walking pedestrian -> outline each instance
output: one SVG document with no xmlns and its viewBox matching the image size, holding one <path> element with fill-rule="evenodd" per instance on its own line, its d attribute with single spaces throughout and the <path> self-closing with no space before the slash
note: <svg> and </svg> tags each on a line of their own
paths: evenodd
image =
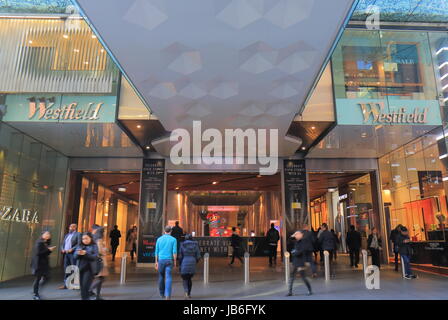
<svg viewBox="0 0 448 320">
<path fill-rule="evenodd" d="M 303 240 L 305 248 L 305 262 L 310 264 L 311 269 L 313 278 L 317 277 L 317 267 L 313 258 L 313 253 L 315 249 L 317 239 L 315 238 L 315 234 L 314 232 L 309 230 L 309 226 L 305 224 L 304 226 L 303 224 Z"/>
<path fill-rule="evenodd" d="M 104 243 L 104 228 L 96 224 L 92 228 L 93 239 L 98 247 L 99 256 L 98 259 L 98 266 L 99 270 L 98 274 L 94 276 L 93 282 L 90 288 L 91 295 L 94 294 L 96 300 L 103 300 L 101 293 L 102 286 L 106 277 L 110 274 L 107 267 L 107 261 L 106 257 L 108 252 L 106 247 Z"/>
<path fill-rule="evenodd" d="M 236 227 L 232 227 L 231 245 L 233 249 L 232 252 L 232 256 L 231 261 L 229 264 L 229 265 L 233 265 L 235 258 L 239 259 L 240 262 L 243 263 L 243 259 L 241 257 L 242 243 L 242 239 L 237 233 Z"/>
<path fill-rule="evenodd" d="M 369 251 L 370 251 L 372 259 L 372 264 L 377 266 L 379 268 L 381 267 L 380 258 L 380 253 L 382 241 L 378 234 L 377 228 L 373 227 L 371 231 L 371 233 L 368 238 L 367 245 Z"/>
<path fill-rule="evenodd" d="M 49 273 L 49 256 L 54 250 L 57 246 L 50 246 L 51 242 L 51 235 L 49 231 L 44 231 L 36 242 L 33 249 L 31 263 L 31 267 L 32 273 L 35 277 L 33 285 L 33 300 L 41 300 L 39 292 L 39 287 L 45 285 L 48 281 L 50 276 Z"/>
<path fill-rule="evenodd" d="M 273 264 L 276 265 L 276 260 L 278 244 L 280 237 L 278 230 L 275 228 L 275 224 L 271 222 L 271 226 L 269 230 L 267 231 L 266 236 L 266 242 L 268 247 L 269 255 L 269 265 L 271 268 Z"/>
<path fill-rule="evenodd" d="M 398 272 L 398 263 L 399 253 L 397 240 L 400 233 L 401 229 L 403 226 L 400 224 L 396 226 L 396 228 L 391 231 L 390 234 L 389 238 L 393 245 L 394 259 L 394 270 Z"/>
<path fill-rule="evenodd" d="M 183 286 L 186 299 L 191 298 L 192 283 L 192 279 L 196 271 L 196 264 L 201 259 L 201 255 L 198 243 L 193 240 L 192 234 L 186 234 L 185 237 L 185 241 L 181 243 L 179 255 L 180 270 L 181 276 L 183 280 Z"/>
<path fill-rule="evenodd" d="M 176 221 L 174 226 L 172 228 L 171 236 L 175 238 L 177 242 L 177 249 L 178 253 L 180 249 L 180 244 L 183 239 L 182 238 L 184 237 L 184 233 L 183 229 L 179 226 L 179 221 Z"/>
<path fill-rule="evenodd" d="M 109 237 L 111 239 L 110 242 L 112 254 L 112 261 L 115 261 L 115 258 L 118 246 L 119 246 L 119 242 L 121 237 L 121 233 L 119 229 L 118 230 L 118 225 L 115 225 L 113 230 L 110 232 Z"/>
<path fill-rule="evenodd" d="M 156 243 L 155 252 L 155 267 L 159 274 L 158 281 L 159 287 L 159 291 L 161 298 L 165 298 L 167 300 L 171 300 L 172 282 L 172 277 L 171 273 L 173 267 L 176 267 L 177 253 L 177 242 L 175 238 L 171 236 L 172 228 L 169 226 L 165 226 L 165 234 L 157 239 Z"/>
<path fill-rule="evenodd" d="M 81 245 L 78 246 L 75 251 L 75 256 L 78 260 L 78 264 L 80 275 L 80 282 L 81 300 L 90 300 L 90 289 L 95 276 L 100 272 L 99 263 L 99 254 L 98 247 L 94 241 L 91 233 L 87 232 L 82 235 Z"/>
<path fill-rule="evenodd" d="M 349 250 L 350 262 L 350 267 L 353 267 L 358 268 L 359 259 L 359 255 L 361 246 L 361 234 L 357 231 L 356 230 L 354 225 L 351 225 L 346 237 L 346 244 Z"/>
<path fill-rule="evenodd" d="M 334 237 L 335 242 L 334 255 L 334 260 L 337 260 L 337 253 L 339 249 L 339 245 L 340 243 L 338 235 L 336 234 L 334 229 L 331 229 L 331 232 Z"/>
<path fill-rule="evenodd" d="M 69 228 L 69 232 L 64 236 L 64 239 L 61 245 L 61 252 L 63 255 L 64 279 L 64 283 L 58 289 L 67 289 L 66 281 L 71 273 L 67 273 L 67 269 L 70 265 L 75 266 L 76 262 L 74 256 L 74 251 L 77 246 L 81 243 L 81 234 L 77 230 L 77 224 L 70 224 Z"/>
<path fill-rule="evenodd" d="M 403 226 L 400 231 L 400 233 L 397 237 L 397 241 L 398 249 L 401 259 L 402 265 L 405 271 L 405 279 L 415 279 L 416 277 L 412 272 L 410 264 L 410 260 L 413 253 L 413 250 L 410 244 L 410 240 L 409 233 L 407 228 Z"/>
<path fill-rule="evenodd" d="M 129 230 L 127 235 L 126 242 L 126 251 L 130 251 L 131 261 L 135 260 L 134 259 L 134 254 L 136 254 L 137 234 L 137 227 L 135 226 L 133 226 L 133 228 Z"/>
<path fill-rule="evenodd" d="M 330 275 L 333 279 L 335 276 L 335 271 L 333 266 L 333 262 L 335 247 L 336 247 L 335 238 L 333 234 L 328 230 L 328 226 L 325 222 L 321 226 L 321 231 L 320 235 L 318 239 L 319 244 L 322 251 L 328 251 L 329 255 L 329 261 Z"/>
<path fill-rule="evenodd" d="M 296 241 L 294 245 L 294 249 L 291 251 L 293 267 L 291 271 L 288 286 L 288 292 L 287 296 L 293 296 L 293 285 L 297 272 L 299 273 L 304 283 L 307 288 L 307 295 L 312 295 L 311 285 L 306 277 L 305 270 L 306 254 L 307 248 L 307 244 L 303 241 L 304 235 L 303 231 L 296 231 L 292 236 Z"/>
</svg>

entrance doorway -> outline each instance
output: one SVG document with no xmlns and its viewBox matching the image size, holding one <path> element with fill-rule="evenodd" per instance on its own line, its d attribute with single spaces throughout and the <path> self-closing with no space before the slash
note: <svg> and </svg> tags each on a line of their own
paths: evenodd
<svg viewBox="0 0 448 320">
<path fill-rule="evenodd" d="M 105 230 L 105 243 L 110 249 L 110 240 L 109 235 L 116 224 L 121 233 L 121 237 L 117 251 L 116 257 L 121 257 L 126 250 L 126 238 L 128 231 L 134 226 L 138 226 L 138 209 L 140 190 L 140 172 L 111 172 L 89 171 L 73 171 L 71 174 L 71 180 L 69 206 L 67 212 L 69 217 L 67 221 L 78 224 L 78 231 L 83 232 L 91 231 L 92 226 L 95 224 L 102 226 Z"/>
</svg>

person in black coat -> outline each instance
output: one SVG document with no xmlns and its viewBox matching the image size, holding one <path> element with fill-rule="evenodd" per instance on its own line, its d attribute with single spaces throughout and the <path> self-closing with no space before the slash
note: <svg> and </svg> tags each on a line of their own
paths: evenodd
<svg viewBox="0 0 448 320">
<path fill-rule="evenodd" d="M 410 244 L 410 239 L 408 230 L 406 227 L 402 226 L 400 232 L 397 237 L 398 252 L 399 252 L 405 273 L 405 279 L 415 279 L 416 277 L 412 272 L 410 264 L 410 260 L 413 253 L 413 250 Z"/>
<path fill-rule="evenodd" d="M 397 241 L 399 235 L 402 227 L 404 227 L 400 224 L 396 226 L 396 228 L 391 231 L 390 234 L 389 238 L 392 243 L 393 247 L 394 257 L 394 270 L 397 271 L 398 271 L 398 259 L 399 253 Z"/>
<path fill-rule="evenodd" d="M 118 227 L 119 226 L 115 225 L 113 230 L 111 231 L 109 235 L 112 252 L 112 261 L 115 261 L 116 252 L 119 245 L 119 240 L 121 237 L 121 233 L 118 229 Z"/>
<path fill-rule="evenodd" d="M 176 225 L 172 227 L 171 236 L 175 238 L 177 242 L 177 252 L 179 252 L 180 248 L 180 244 L 184 236 L 184 232 L 182 228 L 179 225 L 179 221 L 176 221 L 175 224 Z"/>
<path fill-rule="evenodd" d="M 359 255 L 361 246 L 361 234 L 357 231 L 355 230 L 355 226 L 351 225 L 346 237 L 346 244 L 348 248 L 350 257 L 350 266 L 353 267 L 358 268 L 359 259 Z"/>
<path fill-rule="evenodd" d="M 95 275 L 97 275 L 100 270 L 99 261 L 99 252 L 98 247 L 94 241 L 92 234 L 88 233 L 84 233 L 82 236 L 82 243 L 76 248 L 75 253 L 75 258 L 78 259 L 78 266 L 80 274 L 80 282 L 81 300 L 89 300 L 90 294 L 90 289 Z"/>
<path fill-rule="evenodd" d="M 304 226 L 303 224 L 303 238 L 302 240 L 305 244 L 305 248 L 306 262 L 310 264 L 313 278 L 317 277 L 317 269 L 316 264 L 313 258 L 313 253 L 316 247 L 316 243 L 317 241 L 315 233 L 313 231 L 309 231 L 309 226 L 305 224 Z"/>
<path fill-rule="evenodd" d="M 238 235 L 236 231 L 236 227 L 232 227 L 231 245 L 233 249 L 231 261 L 229 264 L 229 265 L 233 265 L 235 257 L 239 259 L 241 263 L 243 263 L 243 259 L 241 258 L 242 242 L 242 238 Z"/>
<path fill-rule="evenodd" d="M 333 277 L 335 276 L 335 272 L 333 267 L 333 263 L 334 253 L 336 246 L 335 238 L 333 234 L 328 230 L 328 225 L 324 222 L 321 227 L 321 232 L 318 239 L 318 242 L 322 251 L 328 251 L 329 255 L 330 276 Z"/>
<path fill-rule="evenodd" d="M 194 241 L 192 235 L 188 234 L 185 237 L 185 241 L 181 243 L 179 254 L 180 270 L 181 276 L 183 280 L 183 285 L 185 294 L 185 298 L 191 298 L 192 282 L 192 278 L 196 271 L 196 264 L 201 259 L 201 255 L 198 243 Z"/>
<path fill-rule="evenodd" d="M 339 239 L 338 235 L 336 234 L 334 229 L 331 229 L 331 233 L 333 234 L 335 242 L 334 255 L 334 260 L 337 260 L 337 254 L 339 247 L 340 242 Z"/>
<path fill-rule="evenodd" d="M 306 277 L 305 271 L 306 253 L 308 250 L 308 245 L 306 241 L 304 241 L 304 231 L 296 231 L 292 236 L 296 241 L 294 245 L 294 248 L 291 253 L 293 267 L 290 274 L 288 286 L 288 292 L 287 296 L 293 296 L 293 284 L 298 271 L 302 279 L 308 290 L 307 295 L 312 295 L 311 285 Z"/>
<path fill-rule="evenodd" d="M 381 267 L 380 258 L 380 250 L 382 250 L 382 241 L 378 234 L 377 228 L 373 227 L 375 228 L 372 228 L 371 233 L 368 238 L 367 243 L 368 250 L 370 251 L 372 259 L 372 264 L 377 266 L 379 268 Z"/>
<path fill-rule="evenodd" d="M 39 289 L 39 285 L 42 279 L 42 285 L 48 282 L 49 276 L 49 256 L 54 250 L 57 246 L 50 246 L 51 240 L 51 235 L 49 231 L 44 231 L 41 236 L 36 242 L 33 249 L 31 263 L 31 267 L 32 273 L 35 278 L 33 285 L 33 300 L 40 300 Z"/>
<path fill-rule="evenodd" d="M 268 247 L 269 253 L 269 266 L 276 265 L 276 258 L 277 254 L 278 242 L 280 238 L 279 233 L 275 228 L 275 224 L 273 223 L 272 222 L 270 229 L 267 231 L 266 236 L 266 242 Z"/>
</svg>

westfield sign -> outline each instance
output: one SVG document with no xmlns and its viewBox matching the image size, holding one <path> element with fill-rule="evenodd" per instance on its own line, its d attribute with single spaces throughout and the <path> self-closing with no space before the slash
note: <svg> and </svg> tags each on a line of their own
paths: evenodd
<svg viewBox="0 0 448 320">
<path fill-rule="evenodd" d="M 56 105 L 54 97 L 49 99 L 32 97 L 28 99 L 29 101 L 29 109 L 28 118 L 32 119 L 37 117 L 38 120 L 87 120 L 92 121 L 99 120 L 99 113 L 104 103 L 103 102 L 97 103 L 92 102 L 87 104 L 86 106 L 81 106 L 76 102 L 65 105 Z"/>
<path fill-rule="evenodd" d="M 0 221 L 8 221 L 24 223 L 33 224 L 38 224 L 39 222 L 38 211 L 36 211 L 32 212 L 31 210 L 27 209 L 23 209 L 21 210 L 16 208 L 3 206 L 4 207 L 0 207 Z"/>
<path fill-rule="evenodd" d="M 383 102 L 378 103 L 359 103 L 360 108 L 363 115 L 363 122 L 367 124 L 371 118 L 372 122 L 378 124 L 415 124 L 420 123 L 422 124 L 427 123 L 427 115 L 429 108 L 422 108 L 421 112 L 419 108 L 415 108 L 413 112 L 408 112 L 406 108 L 403 107 L 395 109 L 390 112 L 384 112 L 385 107 Z"/>
</svg>

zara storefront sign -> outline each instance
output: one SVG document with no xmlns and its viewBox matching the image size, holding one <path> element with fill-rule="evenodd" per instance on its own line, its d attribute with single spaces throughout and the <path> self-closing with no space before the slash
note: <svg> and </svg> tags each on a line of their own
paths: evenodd
<svg viewBox="0 0 448 320">
<path fill-rule="evenodd" d="M 438 100 L 415 100 L 393 99 L 388 100 L 384 99 L 336 99 L 337 113 L 337 122 L 341 125 L 430 125 L 437 126 L 442 124 L 440 110 L 440 105 Z"/>
<path fill-rule="evenodd" d="M 33 212 L 32 210 L 26 209 L 21 209 L 10 207 L 9 207 L 4 206 L 0 208 L 0 221 L 9 221 L 23 223 L 34 224 L 38 224 L 39 222 L 38 212 L 37 210 Z"/>
</svg>

